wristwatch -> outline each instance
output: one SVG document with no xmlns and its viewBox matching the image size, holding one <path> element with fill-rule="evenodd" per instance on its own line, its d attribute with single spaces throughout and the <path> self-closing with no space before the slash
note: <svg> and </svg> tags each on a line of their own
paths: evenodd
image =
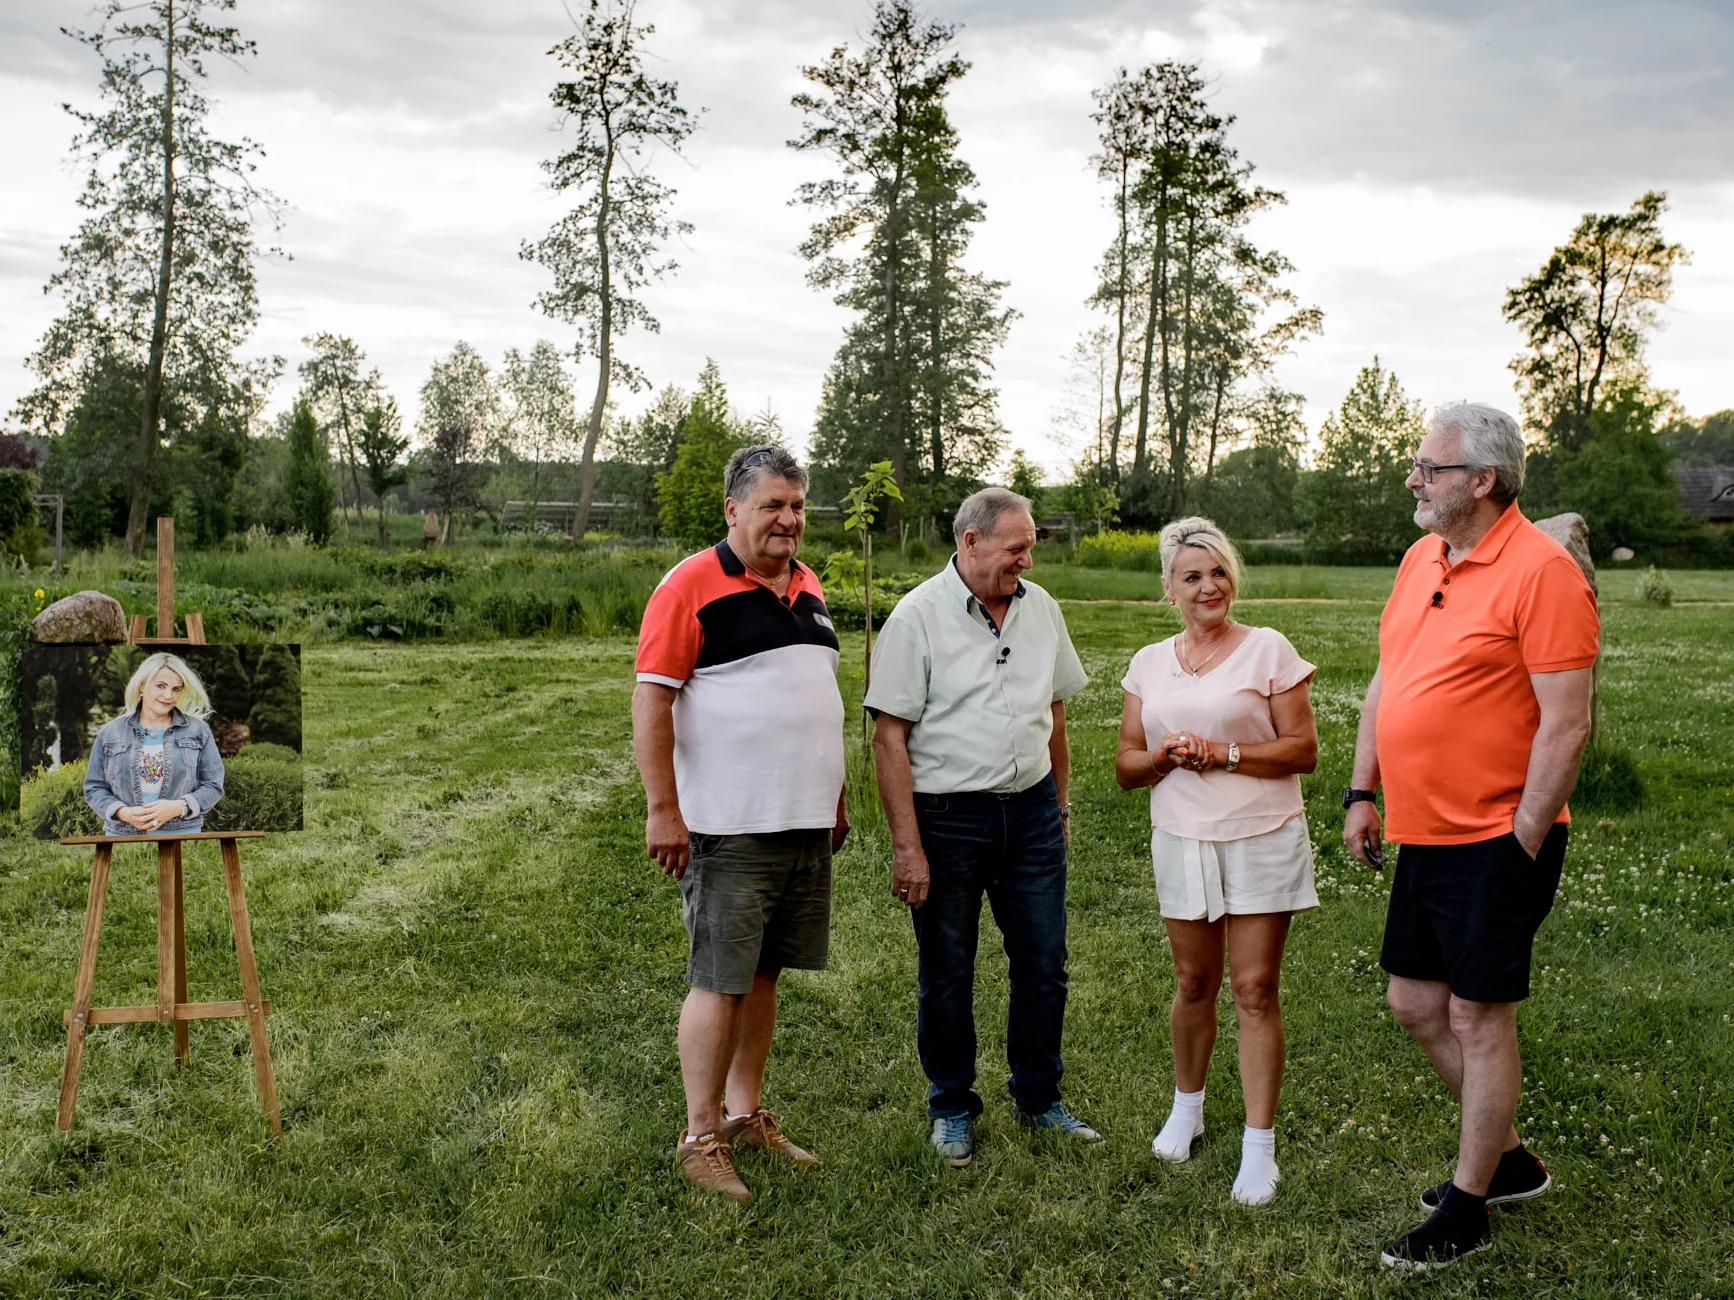
<svg viewBox="0 0 1734 1300">
<path fill-rule="evenodd" d="M 1342 791 L 1342 805 L 1345 810 L 1355 803 L 1360 802 L 1376 802 L 1376 792 L 1347 786 Z"/>
<path fill-rule="evenodd" d="M 1238 742 L 1230 741 L 1227 748 L 1227 755 L 1224 770 L 1231 773 L 1237 770 L 1240 762 L 1240 751 Z"/>
<path fill-rule="evenodd" d="M 1059 805 L 1059 814 L 1063 822 L 1068 820 L 1071 814 L 1072 804 L 1068 801 Z"/>
</svg>

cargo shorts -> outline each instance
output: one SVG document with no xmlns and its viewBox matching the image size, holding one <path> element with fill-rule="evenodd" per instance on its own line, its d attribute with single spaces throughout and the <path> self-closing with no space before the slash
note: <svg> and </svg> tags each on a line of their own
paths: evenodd
<svg viewBox="0 0 1734 1300">
<path fill-rule="evenodd" d="M 691 861 L 679 884 L 690 951 L 686 975 L 689 985 L 724 994 L 749 993 L 757 972 L 784 968 L 824 970 L 828 963 L 832 861 L 830 828 L 756 834 L 690 835 Z"/>
</svg>

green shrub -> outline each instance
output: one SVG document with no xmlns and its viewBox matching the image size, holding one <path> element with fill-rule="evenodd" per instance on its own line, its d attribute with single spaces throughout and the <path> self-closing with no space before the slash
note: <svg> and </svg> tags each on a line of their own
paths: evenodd
<svg viewBox="0 0 1734 1300">
<path fill-rule="evenodd" d="M 826 604 L 836 628 L 858 630 L 865 627 L 865 604 L 861 586 L 840 583 L 826 590 Z M 874 628 L 880 627 L 902 596 L 926 579 L 922 574 L 900 573 L 875 578 L 873 585 Z"/>
<path fill-rule="evenodd" d="M 1623 812 L 1638 808 L 1644 801 L 1645 793 L 1642 778 L 1635 761 L 1628 751 L 1599 739 L 1587 748 L 1582 759 L 1576 785 L 1569 801 L 1572 806 L 1588 810 Z"/>
<path fill-rule="evenodd" d="M 1160 573 L 1159 532 L 1109 530 L 1081 538 L 1073 560 L 1079 566 L 1121 569 Z"/>
<path fill-rule="evenodd" d="M 302 829 L 303 768 L 298 761 L 282 761 L 271 752 L 255 757 L 254 749 L 294 753 L 280 746 L 251 746 L 225 764 L 225 796 L 203 821 L 205 831 L 240 830 L 288 831 Z M 51 772 L 35 775 L 22 786 L 21 826 L 26 833 L 42 838 L 103 834 L 102 821 L 84 800 L 82 787 L 86 771 L 84 762 L 65 764 Z"/>
<path fill-rule="evenodd" d="M 265 760 L 278 762 L 299 763 L 303 757 L 300 753 L 287 745 L 265 741 L 248 743 L 236 757 L 254 761 Z"/>
<path fill-rule="evenodd" d="M 21 789 L 20 824 L 25 833 L 41 838 L 54 839 L 69 836 L 104 834 L 102 821 L 84 800 L 82 788 L 87 769 L 83 762 L 65 763 L 53 771 L 40 773 L 23 782 Z"/>
<path fill-rule="evenodd" d="M 1638 578 L 1635 589 L 1635 594 L 1640 601 L 1663 608 L 1670 607 L 1673 599 L 1673 589 L 1666 575 L 1652 565 Z"/>
<path fill-rule="evenodd" d="M 206 831 L 237 830 L 287 831 L 303 829 L 303 768 L 299 762 L 285 762 L 268 755 L 254 757 L 253 750 L 268 747 L 251 745 L 225 764 L 225 796 L 204 820 Z"/>
</svg>

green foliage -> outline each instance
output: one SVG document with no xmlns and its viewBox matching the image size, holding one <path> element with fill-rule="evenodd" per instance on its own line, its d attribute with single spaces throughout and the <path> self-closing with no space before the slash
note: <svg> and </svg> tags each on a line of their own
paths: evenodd
<svg viewBox="0 0 1734 1300">
<path fill-rule="evenodd" d="M 19 405 L 26 422 L 45 434 L 62 433 L 89 386 L 106 369 L 138 383 L 129 455 L 122 458 L 129 548 L 136 556 L 144 546 L 147 515 L 167 497 L 162 478 L 190 491 L 176 505 L 188 534 L 215 541 L 230 530 L 230 493 L 247 424 L 255 416 L 280 365 L 275 358 L 244 363 L 236 355 L 258 320 L 252 220 L 261 213 L 274 220 L 280 203 L 255 182 L 258 144 L 217 140 L 209 132 L 210 103 L 204 91 L 207 64 L 218 58 L 235 63 L 254 53 L 253 43 L 216 19 L 233 0 L 182 0 L 176 5 L 105 2 L 95 30 L 62 29 L 103 61 L 96 109 L 65 108 L 80 126 L 72 148 L 91 168 L 78 204 L 86 215 L 61 250 L 61 264 L 47 284 L 64 308 L 27 362 L 41 382 Z M 185 465 L 166 474 L 157 458 L 165 432 L 178 437 L 175 460 L 192 461 L 202 473 L 190 476 Z M 181 434 L 173 435 L 168 419 L 177 407 Z"/>
<path fill-rule="evenodd" d="M 1007 486 L 1011 491 L 1026 498 L 1031 504 L 1031 511 L 1037 519 L 1041 518 L 1046 508 L 1044 500 L 1045 492 L 1042 482 L 1042 470 L 1028 456 L 1022 448 L 1016 448 L 1011 459 Z"/>
<path fill-rule="evenodd" d="M 284 746 L 299 753 L 302 747 L 302 699 L 299 661 L 291 647 L 269 645 L 264 648 L 251 675 L 251 697 L 254 703 L 246 719 L 251 740 Z"/>
<path fill-rule="evenodd" d="M 1698 420 L 1678 419 L 1660 434 L 1660 440 L 1673 453 L 1674 463 L 1685 466 L 1734 466 L 1734 409 L 1717 412 Z"/>
<path fill-rule="evenodd" d="M 1670 607 L 1673 603 L 1674 593 L 1667 575 L 1652 565 L 1647 568 L 1638 578 L 1635 592 L 1637 599 L 1647 604 L 1662 608 Z"/>
<path fill-rule="evenodd" d="M 1690 259 L 1684 247 L 1664 240 L 1660 223 L 1667 201 L 1662 192 L 1646 192 L 1625 213 L 1584 215 L 1566 243 L 1555 249 L 1539 271 L 1507 292 L 1504 316 L 1524 331 L 1527 350 L 1509 363 L 1522 391 L 1527 424 L 1544 432 L 1551 445 L 1575 450 L 1591 433 L 1592 415 L 1602 403 L 1604 383 L 1642 388 L 1647 382 L 1643 357 L 1647 331 L 1655 327 L 1658 310 L 1671 295 L 1673 267 Z"/>
<path fill-rule="evenodd" d="M 365 478 L 378 506 L 378 534 L 380 550 L 385 550 L 389 545 L 386 516 L 386 493 L 407 481 L 408 469 L 399 461 L 409 446 L 409 439 L 401 434 L 401 419 L 394 399 L 388 398 L 383 402 L 369 407 L 362 413 L 357 447 Z"/>
<path fill-rule="evenodd" d="M 1302 480 L 1303 499 L 1312 519 L 1308 550 L 1365 561 L 1396 559 L 1419 534 L 1413 520 L 1414 498 L 1404 485 L 1424 430 L 1420 404 L 1409 401 L 1396 376 L 1382 367 L 1376 355 L 1369 366 L 1363 367 L 1338 410 L 1324 420 L 1316 469 Z"/>
<path fill-rule="evenodd" d="M 1669 470 L 1670 450 L 1654 433 L 1662 402 L 1640 386 L 1623 383 L 1604 387 L 1599 405 L 1589 414 L 1587 435 L 1573 446 L 1559 445 L 1551 450 L 1554 509 L 1580 512 L 1589 526 L 1590 543 L 1596 558 L 1604 558 L 1618 545 L 1649 548 L 1679 540 L 1688 528 L 1678 509 L 1675 481 Z"/>
<path fill-rule="evenodd" d="M 296 402 L 289 422 L 287 456 L 283 485 L 284 511 L 290 526 L 306 534 L 313 543 L 322 545 L 330 539 L 336 498 L 325 441 L 311 406 L 303 399 Z"/>
<path fill-rule="evenodd" d="M 1300 308 L 1280 279 L 1293 268 L 1281 254 L 1257 248 L 1246 229 L 1255 215 L 1285 201 L 1282 194 L 1251 182 L 1252 169 L 1227 139 L 1234 118 L 1213 112 L 1207 80 L 1197 65 L 1168 59 L 1132 72 L 1122 68 L 1110 83 L 1094 92 L 1101 147 L 1094 160 L 1099 176 L 1114 187 L 1115 239 L 1103 258 L 1094 303 L 1112 314 L 1112 468 L 1116 477 L 1129 422 L 1133 456 L 1120 501 L 1123 519 L 1148 527 L 1190 512 L 1196 479 L 1211 472 L 1219 450 L 1232 443 L 1243 389 L 1301 338 L 1323 327 L 1317 308 Z"/>
<path fill-rule="evenodd" d="M 37 475 L 33 471 L 17 468 L 0 468 L 0 554 L 30 564 L 36 563 L 42 539 L 38 507 L 33 499 L 38 487 Z"/>
<path fill-rule="evenodd" d="M 303 771 L 299 756 L 291 750 L 251 745 L 225 763 L 224 797 L 204 818 L 205 831 L 240 830 L 291 831 L 302 829 Z M 87 765 L 80 760 L 31 777 L 22 784 L 20 820 L 24 833 L 40 838 L 104 834 L 101 818 L 90 807 L 82 794 Z"/>
<path fill-rule="evenodd" d="M 714 360 L 707 360 L 685 420 L 681 424 L 672 468 L 655 479 L 661 531 L 689 546 L 698 547 L 713 544 L 725 535 L 724 496 L 724 472 L 732 453 L 749 443 L 745 432 L 731 419 L 726 389 Z"/>
<path fill-rule="evenodd" d="M 1583 753 L 1576 783 L 1568 802 L 1571 807 L 1585 811 L 1624 813 L 1641 807 L 1645 799 L 1644 783 L 1637 762 L 1629 750 L 1608 743 L 1598 737 Z"/>
<path fill-rule="evenodd" d="M 858 479 L 871 463 L 890 461 L 893 479 L 908 495 L 907 512 L 930 521 L 992 466 L 1004 436 L 996 411 L 991 362 L 1015 314 L 999 303 L 1005 284 L 966 270 L 962 261 L 985 208 L 969 194 L 977 183 L 946 110 L 946 97 L 969 67 L 951 48 L 956 28 L 923 19 L 910 0 L 877 0 L 868 37 L 859 51 L 838 45 L 824 61 L 801 69 L 810 87 L 791 101 L 804 115 L 793 149 L 830 154 L 839 174 L 800 186 L 795 201 L 820 213 L 800 251 L 810 262 L 808 281 L 854 313 L 825 381 L 811 448 L 821 487 L 828 491 Z M 906 510 L 892 508 L 893 527 Z"/>
<path fill-rule="evenodd" d="M 1108 530 L 1081 538 L 1074 554 L 1075 563 L 1080 566 L 1130 570 L 1159 574 L 1161 570 L 1159 554 L 1159 532 Z"/>
</svg>

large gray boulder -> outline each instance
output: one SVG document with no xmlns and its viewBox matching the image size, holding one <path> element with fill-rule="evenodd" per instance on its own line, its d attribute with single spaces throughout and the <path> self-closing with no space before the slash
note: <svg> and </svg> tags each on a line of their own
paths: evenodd
<svg viewBox="0 0 1734 1300">
<path fill-rule="evenodd" d="M 85 590 L 64 598 L 45 608 L 33 621 L 33 638 L 41 643 L 114 643 L 126 641 L 127 633 L 126 620 L 123 608 L 114 598 L 96 590 Z"/>
<path fill-rule="evenodd" d="M 1589 547 L 1589 530 L 1586 522 L 1579 513 L 1569 512 L 1534 521 L 1536 526 L 1560 543 L 1579 565 L 1592 590 L 1597 590 L 1596 574 Z"/>
</svg>

